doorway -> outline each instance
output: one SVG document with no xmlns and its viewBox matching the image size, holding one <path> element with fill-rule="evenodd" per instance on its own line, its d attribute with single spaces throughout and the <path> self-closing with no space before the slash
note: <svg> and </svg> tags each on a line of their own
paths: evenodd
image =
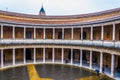
<svg viewBox="0 0 120 80">
<path fill-rule="evenodd" d="M 31 54 L 31 50 L 30 49 L 26 49 L 26 60 L 31 60 L 32 59 Z"/>
</svg>

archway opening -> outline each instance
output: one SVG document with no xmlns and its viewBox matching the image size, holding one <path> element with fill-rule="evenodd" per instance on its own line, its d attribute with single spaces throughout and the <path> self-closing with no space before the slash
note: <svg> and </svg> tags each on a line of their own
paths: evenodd
<svg viewBox="0 0 120 80">
<path fill-rule="evenodd" d="M 26 60 L 31 60 L 32 59 L 31 50 L 30 49 L 26 49 Z"/>
</svg>

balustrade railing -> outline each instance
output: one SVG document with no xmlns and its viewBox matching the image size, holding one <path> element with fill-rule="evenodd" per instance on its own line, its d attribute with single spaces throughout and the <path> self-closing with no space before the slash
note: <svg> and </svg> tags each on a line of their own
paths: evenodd
<svg viewBox="0 0 120 80">
<path fill-rule="evenodd" d="M 55 40 L 49 39 L 1 39 L 0 42 L 0 44 L 56 44 L 71 45 L 78 45 L 93 46 L 98 46 L 109 47 L 116 48 L 120 48 L 120 41 L 110 41 L 96 40 L 65 40 L 53 39 Z"/>
</svg>

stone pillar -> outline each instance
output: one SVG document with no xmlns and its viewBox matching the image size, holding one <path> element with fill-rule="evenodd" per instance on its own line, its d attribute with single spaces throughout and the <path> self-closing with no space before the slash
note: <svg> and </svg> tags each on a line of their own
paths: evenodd
<svg viewBox="0 0 120 80">
<path fill-rule="evenodd" d="M 34 48 L 34 63 L 36 63 L 36 48 Z"/>
<path fill-rule="evenodd" d="M 90 69 L 92 69 L 92 51 L 90 51 Z"/>
<path fill-rule="evenodd" d="M 1 25 L 1 39 L 3 39 L 3 25 Z"/>
<path fill-rule="evenodd" d="M 52 52 L 52 61 L 54 64 L 55 60 L 55 52 L 54 54 L 55 50 L 53 47 Z"/>
<path fill-rule="evenodd" d="M 115 28 L 115 24 L 113 24 L 113 38 L 112 36 L 113 40 L 114 42 L 115 40 L 115 32 L 116 34 Z"/>
<path fill-rule="evenodd" d="M 104 26 L 102 24 L 101 29 L 101 40 L 104 40 Z"/>
<path fill-rule="evenodd" d="M 104 72 L 103 71 L 103 54 L 104 53 L 100 52 L 100 73 Z"/>
<path fill-rule="evenodd" d="M 26 28 L 24 26 L 24 39 L 26 39 Z"/>
<path fill-rule="evenodd" d="M 71 49 L 71 66 L 73 63 L 73 49 Z"/>
<path fill-rule="evenodd" d="M 74 28 L 72 26 L 71 31 L 71 37 L 72 41 L 74 37 L 74 32 L 73 34 Z"/>
<path fill-rule="evenodd" d="M 53 39 L 55 39 L 55 28 L 53 28 Z"/>
<path fill-rule="evenodd" d="M 44 27 L 43 36 L 44 34 L 44 39 L 46 39 L 46 31 Z"/>
<path fill-rule="evenodd" d="M 91 40 L 93 40 L 93 26 L 91 26 Z"/>
<path fill-rule="evenodd" d="M 24 48 L 24 64 L 26 64 L 26 48 Z"/>
<path fill-rule="evenodd" d="M 13 47 L 13 66 L 15 66 L 15 49 Z"/>
<path fill-rule="evenodd" d="M 82 68 L 82 50 L 80 50 L 80 65 Z"/>
<path fill-rule="evenodd" d="M 34 26 L 34 39 L 36 39 L 36 28 Z"/>
<path fill-rule="evenodd" d="M 13 39 L 15 39 L 15 26 L 13 26 Z"/>
<path fill-rule="evenodd" d="M 64 28 L 62 28 L 62 38 L 64 41 Z"/>
<path fill-rule="evenodd" d="M 114 62 L 115 64 L 114 60 L 115 62 L 114 57 L 115 57 L 113 53 L 111 56 L 112 60 L 111 58 L 111 76 L 114 77 Z"/>
<path fill-rule="evenodd" d="M 43 48 L 43 63 L 45 63 L 45 48 Z"/>
<path fill-rule="evenodd" d="M 63 65 L 64 62 L 64 48 L 62 48 L 62 54 L 61 61 Z"/>
<path fill-rule="evenodd" d="M 81 40 L 83 40 L 83 27 L 81 27 Z"/>
<path fill-rule="evenodd" d="M 4 67 L 4 56 L 3 49 L 1 49 L 1 67 Z"/>
</svg>

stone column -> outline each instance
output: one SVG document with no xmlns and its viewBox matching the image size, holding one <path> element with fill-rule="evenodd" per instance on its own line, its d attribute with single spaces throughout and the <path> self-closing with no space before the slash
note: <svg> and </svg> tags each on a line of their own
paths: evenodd
<svg viewBox="0 0 120 80">
<path fill-rule="evenodd" d="M 1 39 L 3 39 L 3 25 L 1 25 Z"/>
<path fill-rule="evenodd" d="M 13 39 L 15 39 L 15 26 L 13 26 Z"/>
<path fill-rule="evenodd" d="M 45 63 L 45 48 L 43 48 L 43 63 Z"/>
<path fill-rule="evenodd" d="M 73 63 L 73 49 L 71 49 L 71 66 Z"/>
<path fill-rule="evenodd" d="M 114 77 L 114 65 L 115 61 L 114 63 L 114 57 L 115 57 L 113 53 L 111 56 L 112 60 L 111 58 L 111 76 Z"/>
<path fill-rule="evenodd" d="M 80 65 L 82 68 L 82 50 L 80 50 Z"/>
<path fill-rule="evenodd" d="M 55 39 L 55 28 L 53 28 L 53 39 Z"/>
<path fill-rule="evenodd" d="M 36 63 L 36 48 L 34 48 L 34 63 Z"/>
<path fill-rule="evenodd" d="M 83 40 L 83 27 L 81 27 L 81 40 Z"/>
<path fill-rule="evenodd" d="M 26 64 L 26 48 L 24 48 L 24 64 Z"/>
<path fill-rule="evenodd" d="M 74 35 L 73 30 L 74 32 L 74 28 L 72 26 L 71 31 L 71 39 L 73 40 Z"/>
<path fill-rule="evenodd" d="M 3 49 L 1 49 L 1 67 L 4 67 L 4 56 Z"/>
<path fill-rule="evenodd" d="M 93 26 L 91 26 L 91 40 L 93 40 Z"/>
<path fill-rule="evenodd" d="M 13 47 L 13 66 L 15 66 L 15 49 Z"/>
<path fill-rule="evenodd" d="M 115 28 L 115 24 L 113 24 L 113 38 L 112 36 L 113 40 L 114 42 L 115 40 L 115 32 L 116 34 Z"/>
<path fill-rule="evenodd" d="M 104 26 L 102 24 L 101 29 L 101 40 L 104 40 Z"/>
<path fill-rule="evenodd" d="M 26 28 L 24 26 L 24 39 L 26 39 Z"/>
<path fill-rule="evenodd" d="M 90 51 L 90 69 L 92 69 L 92 51 Z"/>
<path fill-rule="evenodd" d="M 52 52 L 52 61 L 54 64 L 55 60 L 55 52 L 54 54 L 55 50 L 53 47 Z"/>
<path fill-rule="evenodd" d="M 34 26 L 34 39 L 36 39 L 36 28 Z"/>
<path fill-rule="evenodd" d="M 64 28 L 62 28 L 62 38 L 64 41 Z"/>
<path fill-rule="evenodd" d="M 46 39 L 46 31 L 44 27 L 43 36 L 44 34 L 44 39 Z"/>
<path fill-rule="evenodd" d="M 100 73 L 104 72 L 103 71 L 103 54 L 104 53 L 100 52 Z"/>
<path fill-rule="evenodd" d="M 62 54 L 61 61 L 63 65 L 64 62 L 64 48 L 62 48 Z"/>
</svg>

